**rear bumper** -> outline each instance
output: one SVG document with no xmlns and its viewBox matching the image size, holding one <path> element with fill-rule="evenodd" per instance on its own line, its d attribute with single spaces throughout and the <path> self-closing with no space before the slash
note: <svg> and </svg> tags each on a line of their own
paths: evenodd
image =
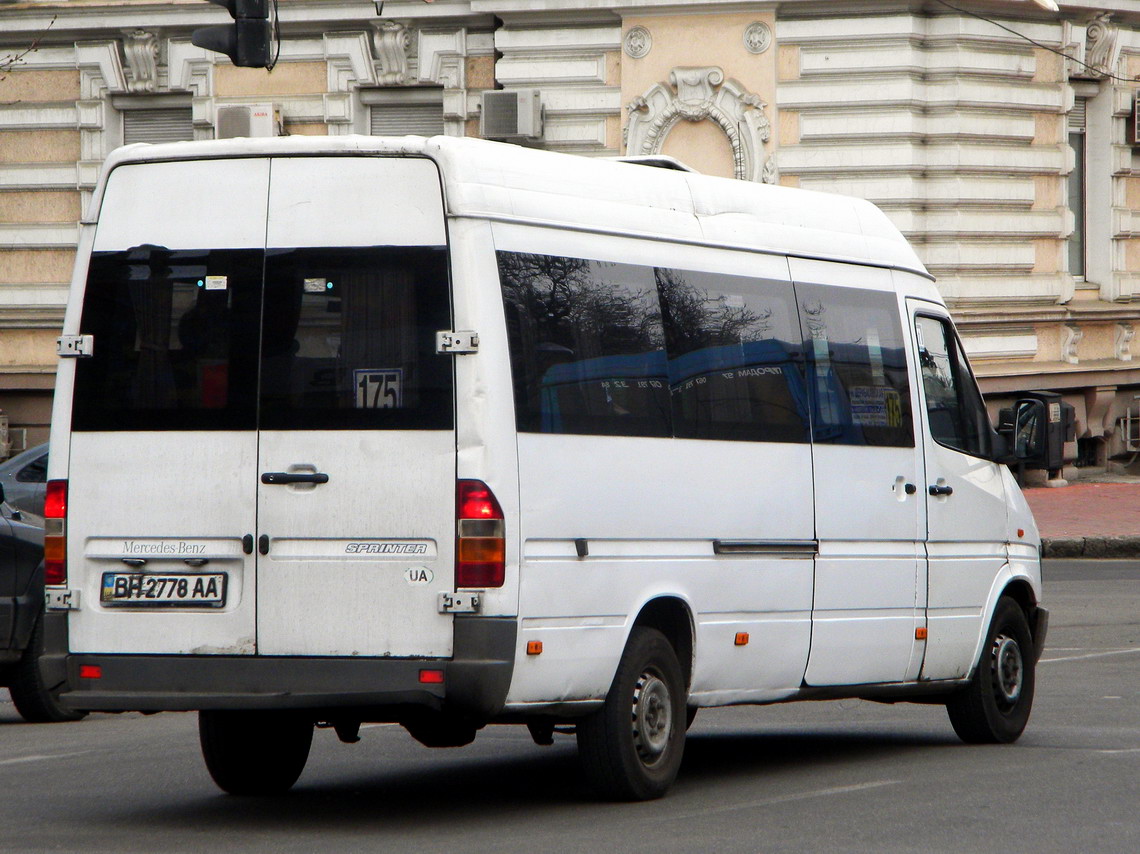
<svg viewBox="0 0 1140 854">
<path fill-rule="evenodd" d="M 41 664 L 46 671 L 54 666 L 66 672 L 66 687 L 60 697 L 61 703 L 72 709 L 98 711 L 159 711 L 265 709 L 300 709 L 354 714 L 370 720 L 398 720 L 411 706 L 455 713 L 486 722 L 502 709 L 512 676 L 517 623 L 510 618 L 456 618 L 454 656 L 450 659 L 397 659 L 236 656 L 63 654 Z M 421 683 L 420 670 L 443 671 L 442 683 Z M 80 678 L 80 667 L 98 666 L 100 678 Z"/>
</svg>

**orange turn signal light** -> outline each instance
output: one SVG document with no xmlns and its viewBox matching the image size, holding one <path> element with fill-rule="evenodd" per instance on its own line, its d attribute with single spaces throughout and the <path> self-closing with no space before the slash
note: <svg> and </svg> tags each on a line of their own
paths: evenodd
<svg viewBox="0 0 1140 854">
<path fill-rule="evenodd" d="M 528 641 L 526 649 L 528 655 L 538 655 L 542 653 L 543 649 L 543 641 Z"/>
<path fill-rule="evenodd" d="M 926 640 L 928 636 L 928 629 L 925 627 L 919 627 L 915 629 L 915 640 Z"/>
<path fill-rule="evenodd" d="M 736 646 L 748 645 L 750 637 L 749 633 L 745 632 L 736 633 L 734 642 Z"/>
</svg>

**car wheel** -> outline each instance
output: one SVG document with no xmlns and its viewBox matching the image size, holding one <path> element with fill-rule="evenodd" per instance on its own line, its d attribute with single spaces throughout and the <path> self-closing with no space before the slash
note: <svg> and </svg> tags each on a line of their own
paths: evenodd
<svg viewBox="0 0 1140 854">
<path fill-rule="evenodd" d="M 28 645 L 15 668 L 9 688 L 13 703 L 22 717 L 29 723 L 46 723 L 76 721 L 85 717 L 87 713 L 68 709 L 59 703 L 57 686 L 46 686 L 39 666 L 39 659 L 43 649 L 43 618 L 41 614 L 37 619 Z"/>
<path fill-rule="evenodd" d="M 604 797 L 615 800 L 646 800 L 661 797 L 673 782 L 680 767 L 685 739 L 686 707 L 685 682 L 675 652 L 664 636 L 653 628 L 634 627 L 603 707 L 580 721 L 576 727 L 579 756 L 587 781 Z"/>
<path fill-rule="evenodd" d="M 989 628 L 981 658 L 969 686 L 952 696 L 947 703 L 948 714 L 955 731 L 964 742 L 977 744 L 1013 742 L 1020 736 L 1029 719 L 1035 688 L 1035 661 L 1034 646 L 1025 615 L 1020 606 L 1010 597 L 1002 597 L 999 601 Z"/>
<path fill-rule="evenodd" d="M 304 769 L 310 750 L 313 732 L 313 721 L 290 712 L 258 711 L 214 711 L 204 710 L 199 712 L 199 731 L 201 748 L 208 771 L 215 782 L 222 790 L 234 795 L 263 796 L 282 794 L 290 789 Z"/>
</svg>

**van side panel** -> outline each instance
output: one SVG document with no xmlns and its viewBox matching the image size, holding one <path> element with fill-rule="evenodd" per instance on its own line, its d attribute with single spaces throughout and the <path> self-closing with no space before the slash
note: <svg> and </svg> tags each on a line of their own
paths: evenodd
<svg viewBox="0 0 1140 854">
<path fill-rule="evenodd" d="M 912 397 L 906 338 L 890 271 L 878 268 L 791 258 L 790 268 L 800 305 L 813 376 L 813 444 L 816 529 L 820 550 L 817 560 L 811 655 L 806 676 L 807 684 L 815 686 L 905 681 L 916 678 L 922 650 L 914 630 L 924 624 L 925 562 L 920 548 L 925 526 L 925 490 L 918 490 L 921 474 L 921 447 Z"/>
<path fill-rule="evenodd" d="M 800 685 L 809 644 L 814 542 L 810 457 L 802 391 L 791 355 L 786 362 L 762 361 L 781 348 L 795 321 L 785 259 L 496 224 L 496 248 L 512 277 L 502 282 L 516 328 L 516 345 L 534 348 L 533 378 L 527 381 L 514 361 L 516 406 L 530 381 L 542 389 L 541 410 L 520 411 L 518 440 L 522 551 L 520 570 L 520 652 L 508 702 L 517 706 L 604 698 L 632 623 L 646 601 L 665 596 L 687 604 L 696 630 L 691 690 L 695 702 L 712 705 L 785 695 Z M 688 404 L 731 410 L 733 397 L 706 397 L 704 391 L 745 376 L 752 382 L 784 384 L 784 404 L 799 411 L 800 441 L 698 440 L 668 436 L 669 424 L 654 419 L 673 399 L 675 430 Z M 692 345 L 668 365 L 661 345 L 627 343 L 667 311 L 679 312 L 678 299 L 691 311 L 713 311 L 707 318 L 750 317 L 760 323 L 754 342 L 741 347 L 743 331 L 735 332 L 734 356 L 753 361 L 726 363 L 729 353 L 718 345 Z M 533 341 L 517 328 L 525 315 L 562 310 L 558 288 L 574 290 L 567 323 L 593 329 L 595 321 L 574 313 L 604 309 L 600 338 L 557 338 L 562 327 L 538 321 Z M 531 277 L 551 292 L 543 309 L 529 304 L 536 296 L 518 291 Z M 541 641 L 542 655 L 523 654 L 529 641 Z M 672 302 L 653 308 L 666 289 Z M 685 303 L 688 287 L 700 298 Z"/>
</svg>

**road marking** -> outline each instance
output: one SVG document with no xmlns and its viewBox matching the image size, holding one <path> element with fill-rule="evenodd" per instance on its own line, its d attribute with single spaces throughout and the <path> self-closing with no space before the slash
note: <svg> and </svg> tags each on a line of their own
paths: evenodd
<svg viewBox="0 0 1140 854">
<path fill-rule="evenodd" d="M 94 751 L 87 750 L 76 752 L 47 755 L 33 755 L 0 760 L 0 766 L 4 766 L 56 759 L 66 758 L 88 754 Z"/>
<path fill-rule="evenodd" d="M 695 812 L 670 815 L 667 820 L 686 820 L 721 813 L 758 808 L 791 802 L 853 793 L 872 789 L 901 784 L 901 780 L 883 780 L 860 784 L 823 789 L 781 796 L 740 804 L 711 809 L 705 809 Z"/>
<path fill-rule="evenodd" d="M 1111 755 L 1140 753 L 1140 748 L 1127 748 L 1125 749 L 1101 749 L 1097 751 L 1098 753 Z"/>
<path fill-rule="evenodd" d="M 1051 663 L 1091 659 L 1095 658 L 1119 655 L 1140 653 L 1140 648 L 1131 648 L 1127 649 L 1112 650 L 1096 653 L 1091 653 L 1082 655 L 1053 658 L 1048 659 L 1044 658 L 1040 659 L 1039 663 Z"/>
</svg>

